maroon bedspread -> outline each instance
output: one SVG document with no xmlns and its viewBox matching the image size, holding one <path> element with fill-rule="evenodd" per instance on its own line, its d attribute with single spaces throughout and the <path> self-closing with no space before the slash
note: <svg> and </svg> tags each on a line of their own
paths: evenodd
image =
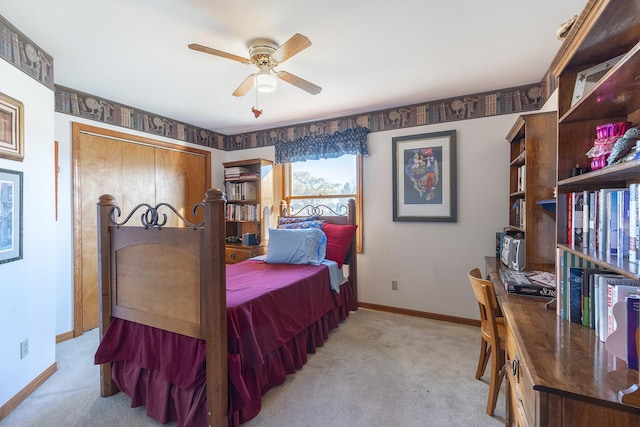
<svg viewBox="0 0 640 427">
<path fill-rule="evenodd" d="M 235 425 L 253 418 L 260 411 L 262 395 L 272 387 L 283 382 L 287 374 L 293 373 L 307 361 L 307 353 L 313 353 L 328 337 L 328 332 L 346 318 L 353 304 L 350 285 L 342 285 L 340 295 L 330 290 L 327 266 L 295 265 L 275 265 L 250 260 L 227 266 L 227 312 L 230 418 L 230 424 Z M 95 363 L 113 362 L 112 376 L 117 385 L 132 399 L 132 407 L 146 405 L 148 414 L 162 423 L 177 420 L 179 425 L 206 425 L 205 397 L 205 346 L 203 341 L 118 319 L 114 319 L 101 342 L 95 357 Z"/>
</svg>

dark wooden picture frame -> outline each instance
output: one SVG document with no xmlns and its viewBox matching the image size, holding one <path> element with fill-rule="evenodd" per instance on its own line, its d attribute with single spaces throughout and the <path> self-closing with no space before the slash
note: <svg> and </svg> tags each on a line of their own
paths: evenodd
<svg viewBox="0 0 640 427">
<path fill-rule="evenodd" d="M 0 93 L 0 158 L 22 161 L 24 157 L 24 109 L 22 103 L 4 94 Z"/>
<path fill-rule="evenodd" d="M 0 264 L 15 261 L 23 258 L 23 217 L 22 213 L 23 203 L 23 172 L 4 169 L 0 169 Z"/>
<path fill-rule="evenodd" d="M 393 210 L 393 221 L 418 222 L 457 222 L 457 191 L 456 168 L 456 130 L 437 132 L 392 138 Z"/>
</svg>

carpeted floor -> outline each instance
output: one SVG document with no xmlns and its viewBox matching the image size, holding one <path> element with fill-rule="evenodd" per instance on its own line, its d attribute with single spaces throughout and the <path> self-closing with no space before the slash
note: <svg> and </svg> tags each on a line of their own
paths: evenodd
<svg viewBox="0 0 640 427">
<path fill-rule="evenodd" d="M 309 427 L 335 425 L 354 427 L 363 426 L 492 426 L 505 425 L 504 383 L 493 418 L 485 414 L 489 369 L 480 381 L 473 379 L 478 359 L 480 337 L 478 328 L 444 322 L 363 309 L 350 315 L 297 373 L 288 377 L 284 384 L 269 391 L 264 397 L 262 412 L 244 426 L 302 426 Z M 92 330 L 79 337 L 57 345 L 58 371 L 1 422 L 1 427 L 72 426 L 158 426 L 158 422 L 146 416 L 144 408 L 130 409 L 130 399 L 122 393 L 106 398 L 99 397 L 99 370 L 92 363 L 98 340 L 97 330 Z"/>
</svg>

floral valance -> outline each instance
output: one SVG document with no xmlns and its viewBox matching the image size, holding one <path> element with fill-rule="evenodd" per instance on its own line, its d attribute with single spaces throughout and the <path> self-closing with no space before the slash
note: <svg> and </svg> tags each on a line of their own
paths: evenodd
<svg viewBox="0 0 640 427">
<path fill-rule="evenodd" d="M 323 134 L 303 136 L 292 141 L 279 140 L 274 143 L 275 149 L 275 164 L 298 162 L 309 160 L 336 158 L 346 154 L 355 154 L 368 155 L 367 140 L 367 134 L 371 132 L 368 128 L 358 127 L 336 132 L 332 134 Z"/>
</svg>

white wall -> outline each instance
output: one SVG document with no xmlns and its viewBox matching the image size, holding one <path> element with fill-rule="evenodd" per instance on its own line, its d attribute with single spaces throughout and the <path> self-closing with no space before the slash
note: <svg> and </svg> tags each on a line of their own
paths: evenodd
<svg viewBox="0 0 640 427">
<path fill-rule="evenodd" d="M 359 300 L 364 302 L 465 318 L 478 319 L 478 310 L 466 274 L 473 267 L 484 269 L 484 256 L 495 254 L 495 233 L 508 224 L 508 146 L 505 137 L 518 115 L 507 115 L 470 120 L 369 134 L 369 156 L 364 159 L 364 252 L 359 258 Z M 456 129 L 457 151 L 457 206 L 458 218 L 456 223 L 432 222 L 392 222 L 392 137 Z M 398 280 L 398 290 L 391 290 L 391 280 Z"/>
<path fill-rule="evenodd" d="M 0 92 L 22 102 L 24 106 L 24 143 L 25 157 L 23 162 L 0 159 L 0 168 L 24 172 L 23 190 L 23 259 L 0 265 L 0 407 L 4 404 L 38 376 L 55 363 L 55 358 L 56 274 L 57 240 L 54 216 L 54 93 L 4 60 L 0 60 Z M 20 342 L 29 339 L 29 356 L 20 360 Z"/>
</svg>

